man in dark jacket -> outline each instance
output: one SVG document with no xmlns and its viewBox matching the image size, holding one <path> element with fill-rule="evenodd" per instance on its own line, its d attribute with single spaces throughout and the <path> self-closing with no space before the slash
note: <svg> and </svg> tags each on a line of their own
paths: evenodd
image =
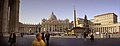
<svg viewBox="0 0 120 46">
<path fill-rule="evenodd" d="M 85 31 L 84 33 L 84 41 L 86 41 L 86 40 L 87 35 Z"/>
<path fill-rule="evenodd" d="M 92 43 L 94 40 L 94 35 L 92 33 L 90 37 L 92 37 L 90 39 Z"/>
<path fill-rule="evenodd" d="M 23 33 L 19 33 L 21 34 L 21 37 L 23 37 Z"/>
<path fill-rule="evenodd" d="M 46 40 L 47 44 L 47 46 L 49 45 L 49 43 L 50 33 L 47 31 L 45 35 Z"/>
<path fill-rule="evenodd" d="M 10 46 L 15 46 L 16 40 L 16 35 L 13 31 L 10 35 L 8 43 L 9 42 L 10 42 Z"/>
<path fill-rule="evenodd" d="M 42 39 L 45 43 L 45 33 L 44 32 L 40 33 L 42 34 Z"/>
</svg>

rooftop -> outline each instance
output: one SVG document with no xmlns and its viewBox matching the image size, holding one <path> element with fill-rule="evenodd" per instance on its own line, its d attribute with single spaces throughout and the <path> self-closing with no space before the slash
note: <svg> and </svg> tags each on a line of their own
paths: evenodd
<svg viewBox="0 0 120 46">
<path fill-rule="evenodd" d="M 105 16 L 105 15 L 114 14 L 116 16 L 118 16 L 114 13 L 107 13 L 103 14 L 95 16 L 93 17 Z"/>
</svg>

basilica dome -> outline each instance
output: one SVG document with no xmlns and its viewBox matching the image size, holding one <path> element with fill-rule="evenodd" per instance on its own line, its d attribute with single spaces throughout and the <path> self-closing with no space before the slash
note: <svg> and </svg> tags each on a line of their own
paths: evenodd
<svg viewBox="0 0 120 46">
<path fill-rule="evenodd" d="M 48 18 L 48 20 L 57 20 L 57 18 L 52 11 L 52 16 L 51 14 Z"/>
</svg>

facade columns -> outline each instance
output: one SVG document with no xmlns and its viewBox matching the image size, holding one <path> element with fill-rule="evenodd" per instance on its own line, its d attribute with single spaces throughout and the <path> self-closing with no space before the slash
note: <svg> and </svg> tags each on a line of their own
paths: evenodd
<svg viewBox="0 0 120 46">
<path fill-rule="evenodd" d="M 0 3 L 0 36 L 3 36 L 3 34 L 8 32 L 8 4 L 9 0 L 1 0 Z"/>
<path fill-rule="evenodd" d="M 54 33 L 54 25 L 52 25 L 52 30 Z"/>
<path fill-rule="evenodd" d="M 45 25 L 45 31 L 47 31 L 47 25 Z"/>
<path fill-rule="evenodd" d="M 98 30 L 101 34 L 100 30 L 100 27 L 98 27 Z"/>
<path fill-rule="evenodd" d="M 55 25 L 53 25 L 53 31 L 55 31 Z"/>
<path fill-rule="evenodd" d="M 63 31 L 63 24 L 61 27 L 61 31 L 59 32 Z"/>
<path fill-rule="evenodd" d="M 115 27 L 113 27 L 113 32 L 115 32 Z"/>
<path fill-rule="evenodd" d="M 4 0 L 1 0 L 0 3 L 0 36 L 3 36 L 2 30 L 3 30 L 2 24 L 3 25 L 2 23 L 3 19 L 3 12 Z"/>
<path fill-rule="evenodd" d="M 45 31 L 49 30 L 47 28 L 47 24 L 46 26 L 46 30 Z"/>
<path fill-rule="evenodd" d="M 9 27 L 10 32 L 18 32 L 19 22 L 19 0 L 11 0 L 9 1 L 10 5 L 10 14 Z"/>
<path fill-rule="evenodd" d="M 47 31 L 50 31 L 50 28 L 49 30 L 50 26 L 48 24 L 47 27 Z"/>
<path fill-rule="evenodd" d="M 101 27 L 101 31 L 103 34 L 103 27 Z"/>
<path fill-rule="evenodd" d="M 100 33 L 102 33 L 101 28 L 100 26 L 99 30 L 100 28 Z"/>
<path fill-rule="evenodd" d="M 111 33 L 113 33 L 112 28 L 111 26 L 110 29 Z"/>
<path fill-rule="evenodd" d="M 63 31 L 63 24 L 61 27 L 61 31 L 59 32 Z"/>
<path fill-rule="evenodd" d="M 119 34 L 120 32 L 120 25 L 118 29 L 119 29 L 118 32 L 119 30 Z"/>
<path fill-rule="evenodd" d="M 103 26 L 103 32 L 105 32 L 105 28 Z"/>
<path fill-rule="evenodd" d="M 2 24 L 3 22 L 2 27 L 3 27 L 2 31 L 3 33 L 7 33 L 8 31 L 8 10 L 9 12 L 8 8 L 9 10 L 8 4 L 9 0 L 4 0 L 3 12 L 3 16 L 2 20 L 3 18 Z"/>
<path fill-rule="evenodd" d="M 115 32 L 113 30 L 113 26 L 112 28 L 112 32 Z"/>
<path fill-rule="evenodd" d="M 119 32 L 119 26 L 116 26 L 116 31 Z"/>
<path fill-rule="evenodd" d="M 53 30 L 52 30 L 54 33 L 54 24 L 53 26 Z"/>
<path fill-rule="evenodd" d="M 53 31 L 53 25 L 51 25 L 51 31 Z"/>
<path fill-rule="evenodd" d="M 60 25 L 58 25 L 58 31 L 60 31 Z"/>
<path fill-rule="evenodd" d="M 58 27 L 58 28 L 60 32 L 60 24 Z"/>
</svg>

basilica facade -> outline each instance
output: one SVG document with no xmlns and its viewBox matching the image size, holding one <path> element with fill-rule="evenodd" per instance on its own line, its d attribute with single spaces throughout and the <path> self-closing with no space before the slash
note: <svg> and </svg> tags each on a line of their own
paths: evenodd
<svg viewBox="0 0 120 46">
<path fill-rule="evenodd" d="M 68 19 L 62 20 L 57 19 L 57 18 L 53 12 L 52 13 L 47 19 L 42 19 L 41 27 L 42 25 L 41 31 L 45 31 L 54 32 L 64 32 L 65 30 L 65 29 L 69 28 L 69 20 Z"/>
</svg>

